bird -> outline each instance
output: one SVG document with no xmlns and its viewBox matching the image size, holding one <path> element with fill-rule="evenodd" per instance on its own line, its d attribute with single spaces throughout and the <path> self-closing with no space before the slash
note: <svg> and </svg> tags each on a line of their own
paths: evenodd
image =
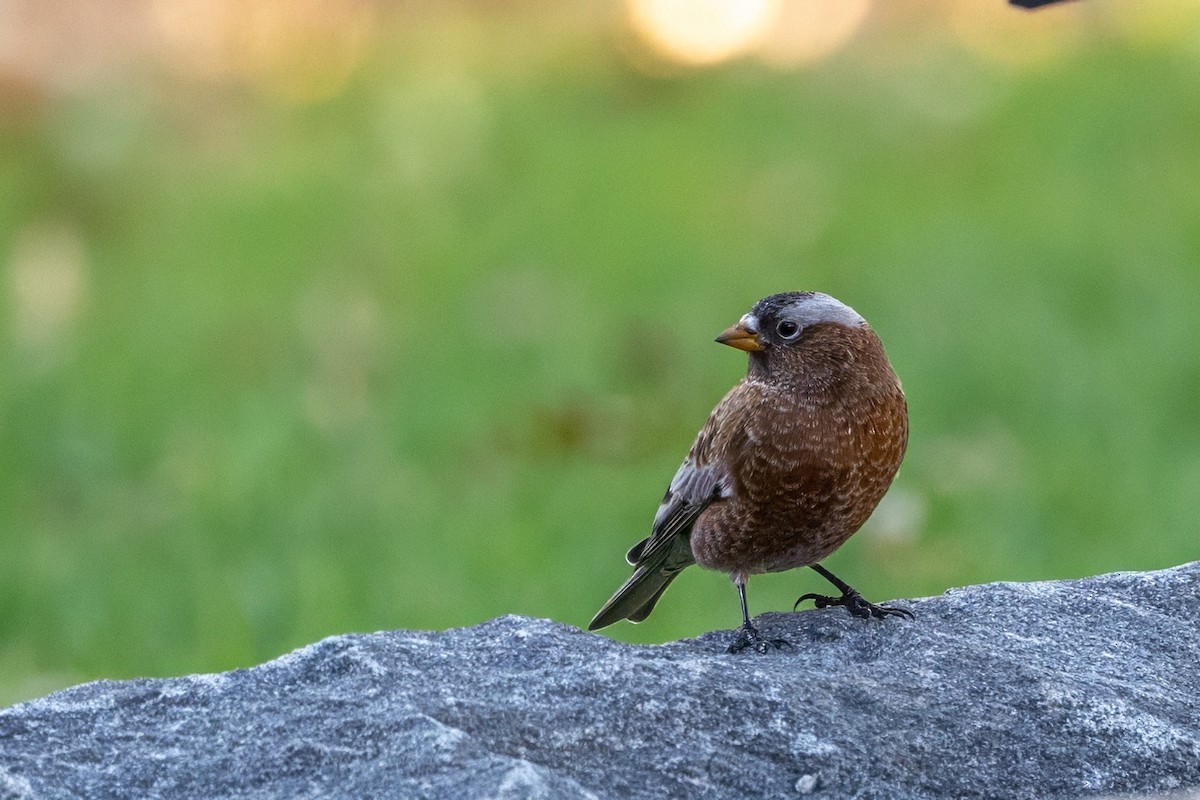
<svg viewBox="0 0 1200 800">
<path fill-rule="evenodd" d="M 727 651 L 733 653 L 749 648 L 761 653 L 792 646 L 786 640 L 765 638 L 751 623 L 745 595 L 749 576 L 809 567 L 832 583 L 841 595 L 804 594 L 792 609 L 811 599 L 818 608 L 843 606 L 854 616 L 868 619 L 915 618 L 907 608 L 872 603 L 820 564 L 864 524 L 889 488 L 905 454 L 909 435 L 906 397 L 877 334 L 860 314 L 830 295 L 811 291 L 783 292 L 763 298 L 714 341 L 748 353 L 748 372 L 713 409 L 668 487 L 655 516 L 650 533 L 626 552 L 634 573 L 599 610 L 587 628 L 594 631 L 626 619 L 636 623 L 645 620 L 677 575 L 691 564 L 728 573 L 738 592 L 742 623 Z"/>
</svg>

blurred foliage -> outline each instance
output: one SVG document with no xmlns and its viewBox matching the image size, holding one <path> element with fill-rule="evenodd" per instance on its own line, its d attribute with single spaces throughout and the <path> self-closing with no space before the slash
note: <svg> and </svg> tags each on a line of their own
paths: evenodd
<svg viewBox="0 0 1200 800">
<path fill-rule="evenodd" d="M 873 599 L 918 596 L 977 581 L 1046 579 L 1170 565 L 1197 558 L 1200 481 L 1200 86 L 1195 38 L 1120 38 L 1082 11 L 1073 45 L 1024 65 L 990 61 L 937 27 L 938 9 L 871 23 L 828 60 L 785 71 L 742 60 L 706 69 L 645 69 L 612 7 L 422 6 L 374 18 L 372 45 L 343 83 L 317 98 L 226 75 L 191 75 L 149 59 L 67 87 L 0 82 L 0 705 L 84 679 L 215 671 L 258 662 L 328 634 L 389 628 L 445 628 L 516 612 L 582 625 L 627 575 L 623 551 L 646 532 L 663 490 L 711 407 L 744 371 L 744 357 L 710 341 L 761 296 L 786 289 L 821 289 L 855 306 L 881 334 L 909 395 L 913 432 L 906 465 L 875 520 L 827 563 Z M 737 599 L 725 576 L 692 570 L 644 624 L 609 630 L 625 641 L 661 641 L 737 624 Z M 752 580 L 751 612 L 782 609 L 823 582 L 808 572 Z"/>
</svg>

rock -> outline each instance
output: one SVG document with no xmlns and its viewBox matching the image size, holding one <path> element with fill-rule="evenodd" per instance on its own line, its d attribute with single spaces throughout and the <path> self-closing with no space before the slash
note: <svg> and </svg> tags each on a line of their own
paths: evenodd
<svg viewBox="0 0 1200 800">
<path fill-rule="evenodd" d="M 1114 574 L 1081 580 L 974 586 L 911 602 L 917 621 L 853 619 L 842 608 L 765 615 L 757 621 L 766 635 L 789 638 L 794 650 L 726 655 L 729 630 L 661 646 L 630 646 L 549 621 L 508 616 L 466 629 L 335 636 L 255 668 L 215 675 L 89 683 L 0 711 L 0 798 L 424 797 L 563 798 L 793 797 L 832 798 L 1060 798 L 1163 791 L 1200 786 L 1200 566 L 1199 562 L 1158 572 Z"/>
</svg>

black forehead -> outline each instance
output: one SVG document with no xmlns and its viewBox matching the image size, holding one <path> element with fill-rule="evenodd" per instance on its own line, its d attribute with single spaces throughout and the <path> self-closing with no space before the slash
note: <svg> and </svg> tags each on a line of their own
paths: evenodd
<svg viewBox="0 0 1200 800">
<path fill-rule="evenodd" d="M 809 291 L 798 291 L 775 294 L 762 299 L 756 303 L 751 312 L 755 316 L 761 319 L 772 318 L 777 315 L 784 308 L 802 299 L 811 297 L 816 293 Z"/>
</svg>

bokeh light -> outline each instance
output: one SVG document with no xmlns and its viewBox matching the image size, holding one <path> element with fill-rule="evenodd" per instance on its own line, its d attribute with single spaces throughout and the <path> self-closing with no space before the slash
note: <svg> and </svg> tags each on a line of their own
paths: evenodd
<svg viewBox="0 0 1200 800">
<path fill-rule="evenodd" d="M 12 337 L 29 352 L 42 358 L 67 336 L 78 319 L 86 299 L 87 281 L 87 261 L 84 245 L 77 230 L 63 223 L 42 222 L 20 230 L 14 243 L 8 266 L 12 304 L 9 316 Z"/>
<path fill-rule="evenodd" d="M 780 10 L 781 0 L 628 0 L 627 5 L 631 23 L 636 33 L 663 58 L 691 65 L 715 64 L 745 53 L 754 47 L 769 30 Z"/>
<path fill-rule="evenodd" d="M 765 62 L 777 68 L 790 69 L 821 60 L 834 54 L 849 42 L 864 23 L 871 8 L 871 0 L 790 0 L 783 3 L 769 31 L 762 39 L 758 52 Z"/>
<path fill-rule="evenodd" d="M 162 58 L 182 70 L 214 78 L 239 78 L 268 90 L 283 99 L 299 103 L 313 103 L 338 94 L 368 53 L 377 21 L 376 5 L 364 0 L 258 0 L 250 4 L 233 0 L 153 0 L 152 19 L 160 42 Z"/>
</svg>

